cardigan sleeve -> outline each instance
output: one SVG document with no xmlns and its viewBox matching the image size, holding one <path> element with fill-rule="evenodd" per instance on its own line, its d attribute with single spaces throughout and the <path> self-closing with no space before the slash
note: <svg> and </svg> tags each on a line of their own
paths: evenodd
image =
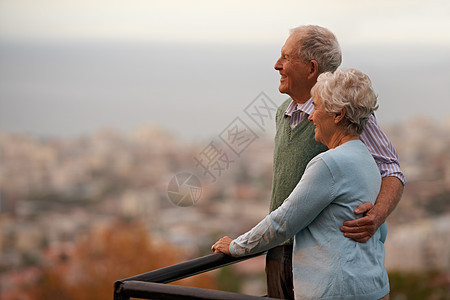
<svg viewBox="0 0 450 300">
<path fill-rule="evenodd" d="M 229 249 L 232 256 L 237 257 L 258 253 L 276 246 L 290 238 L 310 224 L 335 198 L 335 181 L 329 168 L 322 158 L 318 155 L 309 163 L 302 178 L 289 196 L 280 207 L 268 215 L 252 229 L 231 242 Z"/>
</svg>

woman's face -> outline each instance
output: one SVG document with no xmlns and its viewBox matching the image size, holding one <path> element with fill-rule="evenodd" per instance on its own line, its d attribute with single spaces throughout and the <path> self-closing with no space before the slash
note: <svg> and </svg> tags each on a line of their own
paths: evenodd
<svg viewBox="0 0 450 300">
<path fill-rule="evenodd" d="M 333 135 L 336 129 L 336 127 L 334 115 L 327 113 L 324 108 L 322 100 L 318 96 L 313 98 L 314 109 L 315 109 L 311 115 L 308 118 L 309 121 L 314 123 L 315 129 L 315 140 L 325 145 L 329 148 L 330 142 Z"/>
</svg>

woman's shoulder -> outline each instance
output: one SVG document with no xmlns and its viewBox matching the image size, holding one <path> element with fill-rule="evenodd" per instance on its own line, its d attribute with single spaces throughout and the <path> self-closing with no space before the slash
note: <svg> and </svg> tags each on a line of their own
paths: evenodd
<svg viewBox="0 0 450 300">
<path fill-rule="evenodd" d="M 353 183 L 361 186 L 368 182 L 374 183 L 378 180 L 381 180 L 379 170 L 372 156 L 365 145 L 360 140 L 354 140 L 346 143 L 338 147 L 325 152 L 320 157 L 320 159 L 326 167 L 332 176 L 336 181 L 347 185 Z"/>
<path fill-rule="evenodd" d="M 372 156 L 363 142 L 359 140 L 352 140 L 341 145 L 333 149 L 331 149 L 318 155 L 318 158 L 322 159 L 327 165 L 334 166 L 342 164 L 356 163 L 356 164 L 360 163 L 364 161 L 371 161 L 373 160 Z"/>
</svg>

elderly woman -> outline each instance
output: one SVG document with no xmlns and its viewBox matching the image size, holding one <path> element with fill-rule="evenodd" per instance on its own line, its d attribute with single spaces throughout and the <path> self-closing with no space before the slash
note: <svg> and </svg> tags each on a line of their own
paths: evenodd
<svg viewBox="0 0 450 300">
<path fill-rule="evenodd" d="M 212 246 L 212 250 L 236 257 L 257 253 L 278 245 L 294 236 L 293 264 L 294 290 L 297 299 L 381 299 L 389 294 L 388 276 L 384 266 L 384 247 L 380 229 L 367 243 L 359 243 L 344 237 L 339 228 L 343 221 L 356 218 L 353 212 L 358 205 L 367 202 L 375 203 L 381 184 L 380 173 L 372 156 L 359 137 L 372 112 L 377 109 L 377 102 L 369 77 L 355 69 L 346 71 L 338 70 L 333 74 L 327 73 L 320 75 L 316 84 L 311 91 L 315 110 L 308 119 L 315 125 L 315 139 L 327 146 L 329 150 L 318 155 L 310 161 L 303 176 L 293 191 L 280 207 L 267 216 L 251 230 L 234 240 L 228 237 L 222 238 Z"/>
</svg>

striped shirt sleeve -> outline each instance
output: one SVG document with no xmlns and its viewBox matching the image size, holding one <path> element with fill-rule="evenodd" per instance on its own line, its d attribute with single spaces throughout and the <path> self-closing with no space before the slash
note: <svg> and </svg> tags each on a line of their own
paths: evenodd
<svg viewBox="0 0 450 300">
<path fill-rule="evenodd" d="M 386 177 L 390 176 L 397 177 L 402 183 L 404 186 L 406 183 L 406 179 L 402 171 L 401 171 L 397 152 L 388 138 L 381 130 L 376 121 L 375 117 L 371 115 L 360 137 L 360 138 L 370 151 L 376 162 L 380 171 L 381 177 Z"/>
</svg>

